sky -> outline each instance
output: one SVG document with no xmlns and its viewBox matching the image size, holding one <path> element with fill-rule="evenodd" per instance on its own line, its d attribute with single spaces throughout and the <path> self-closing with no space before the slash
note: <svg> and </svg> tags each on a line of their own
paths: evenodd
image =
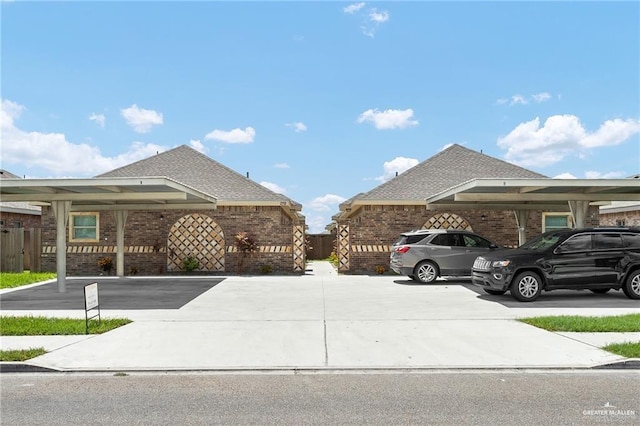
<svg viewBox="0 0 640 426">
<path fill-rule="evenodd" d="M 0 129 L 0 168 L 25 178 L 91 177 L 181 145 L 188 145 L 245 176 L 302 204 L 310 233 L 323 232 L 343 200 L 370 190 L 455 143 L 551 177 L 578 178 L 623 178 L 640 173 L 640 2 L 620 2 L 274 2 L 210 1 L 34 2 L 1 0 Z"/>
</svg>

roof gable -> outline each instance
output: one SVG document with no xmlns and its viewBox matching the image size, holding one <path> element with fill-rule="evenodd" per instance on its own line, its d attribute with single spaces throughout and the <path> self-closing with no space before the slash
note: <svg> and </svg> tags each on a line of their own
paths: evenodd
<svg viewBox="0 0 640 426">
<path fill-rule="evenodd" d="M 545 176 L 518 166 L 472 150 L 459 145 L 454 144 L 428 159 L 366 193 L 355 196 L 352 200 L 376 202 L 393 201 L 424 203 L 427 198 L 459 184 L 478 178 L 545 178 Z"/>
<path fill-rule="evenodd" d="M 242 175 L 188 146 L 182 145 L 178 147 L 97 176 L 98 177 L 131 177 L 164 176 L 172 179 L 215 197 L 218 203 L 225 202 L 236 203 L 286 203 L 298 208 L 301 206 L 282 194 L 278 194 Z"/>
</svg>

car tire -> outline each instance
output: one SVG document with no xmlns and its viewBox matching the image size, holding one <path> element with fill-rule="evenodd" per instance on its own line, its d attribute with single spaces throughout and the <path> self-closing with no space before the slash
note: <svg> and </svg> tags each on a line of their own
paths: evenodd
<svg viewBox="0 0 640 426">
<path fill-rule="evenodd" d="M 483 289 L 487 294 L 494 295 L 502 295 L 507 291 L 505 290 L 497 290 L 487 289 Z"/>
<path fill-rule="evenodd" d="M 627 278 L 623 287 L 623 290 L 626 296 L 631 299 L 636 299 L 634 300 L 640 299 L 640 269 L 632 272 Z"/>
<path fill-rule="evenodd" d="M 543 283 L 540 277 L 536 272 L 526 271 L 517 275 L 513 281 L 510 288 L 511 295 L 518 300 L 522 302 L 530 302 L 535 300 L 541 295 Z"/>
<path fill-rule="evenodd" d="M 427 284 L 433 283 L 439 275 L 438 266 L 434 262 L 430 261 L 423 261 L 416 266 L 414 270 L 414 279 L 419 282 Z"/>
<path fill-rule="evenodd" d="M 604 294 L 611 290 L 610 288 L 597 288 L 595 289 L 590 289 L 591 292 L 598 294 Z"/>
<path fill-rule="evenodd" d="M 408 275 L 408 278 L 411 280 L 415 281 L 415 279 L 414 275 Z"/>
</svg>

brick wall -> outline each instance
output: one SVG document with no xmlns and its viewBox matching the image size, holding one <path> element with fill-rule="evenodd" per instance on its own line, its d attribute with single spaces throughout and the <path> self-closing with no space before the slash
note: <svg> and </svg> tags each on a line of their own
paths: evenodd
<svg viewBox="0 0 640 426">
<path fill-rule="evenodd" d="M 288 251 L 255 253 L 244 261 L 244 273 L 259 274 L 263 265 L 270 265 L 274 273 L 293 273 L 292 232 L 294 221 L 279 207 L 261 206 L 220 207 L 216 210 L 197 211 L 210 217 L 221 227 L 224 236 L 226 249 L 236 246 L 234 236 L 241 231 L 253 234 L 261 247 L 288 248 Z M 125 258 L 124 272 L 128 275 L 134 267 L 139 275 L 154 275 L 167 273 L 167 239 L 172 226 L 181 217 L 196 211 L 176 210 L 163 211 L 135 211 L 128 214 L 125 230 Z M 69 275 L 96 275 L 101 272 L 97 265 L 98 259 L 105 256 L 111 257 L 115 262 L 116 230 L 113 212 L 100 212 L 100 242 L 92 243 L 76 243 L 68 242 L 68 250 L 78 253 L 67 253 L 67 269 Z M 51 249 L 55 246 L 55 219 L 50 208 L 43 208 L 43 270 L 55 271 L 56 255 Z M 225 259 L 225 274 L 236 273 L 240 253 L 226 251 Z"/>
<path fill-rule="evenodd" d="M 618 226 L 619 221 L 623 221 L 625 226 L 640 226 L 640 210 L 633 211 L 614 213 L 600 213 L 600 226 Z"/>
<path fill-rule="evenodd" d="M 398 240 L 400 233 L 421 228 L 433 215 L 446 213 L 442 211 L 427 210 L 425 206 L 363 206 L 348 220 L 349 226 L 349 240 L 351 248 L 349 255 L 349 270 L 340 272 L 374 274 L 377 266 L 382 266 L 388 270 L 390 252 L 387 248 Z M 459 210 L 447 212 L 457 214 L 470 225 L 473 231 L 501 245 L 513 247 L 518 246 L 518 232 L 514 213 L 510 210 L 502 211 Z M 527 240 L 541 233 L 542 227 L 542 211 L 531 211 L 527 224 Z M 588 226 L 598 226 L 597 208 L 592 207 L 588 215 Z"/>
<path fill-rule="evenodd" d="M 0 212 L 0 220 L 4 221 L 5 227 L 14 227 L 14 222 L 21 222 L 23 228 L 41 228 L 41 215 L 24 214 L 12 212 Z"/>
</svg>

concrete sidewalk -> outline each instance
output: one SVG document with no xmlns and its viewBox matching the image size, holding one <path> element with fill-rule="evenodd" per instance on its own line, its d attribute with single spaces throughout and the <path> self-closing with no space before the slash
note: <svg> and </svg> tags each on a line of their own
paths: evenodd
<svg viewBox="0 0 640 426">
<path fill-rule="evenodd" d="M 512 304 L 510 297 L 485 297 L 457 281 L 440 281 L 434 285 L 415 284 L 400 276 L 339 276 L 328 262 L 312 262 L 305 276 L 255 276 L 228 277 L 179 309 L 101 311 L 104 317 L 128 316 L 133 323 L 102 335 L 60 337 L 4 337 L 0 339 L 2 349 L 43 346 L 51 352 L 28 361 L 30 365 L 64 371 L 229 370 L 293 370 L 491 368 L 586 368 L 623 361 L 621 357 L 599 349 L 605 343 L 621 341 L 640 341 L 640 332 L 601 336 L 549 332 L 515 321 L 519 317 L 546 315 L 615 315 L 640 312 L 637 302 L 615 295 L 581 295 L 572 291 L 562 307 L 547 307 L 544 300 L 528 304 Z M 84 317 L 84 311 L 3 311 L 3 315 L 46 315 Z M 553 293 L 549 296 L 550 304 L 558 305 Z"/>
</svg>

